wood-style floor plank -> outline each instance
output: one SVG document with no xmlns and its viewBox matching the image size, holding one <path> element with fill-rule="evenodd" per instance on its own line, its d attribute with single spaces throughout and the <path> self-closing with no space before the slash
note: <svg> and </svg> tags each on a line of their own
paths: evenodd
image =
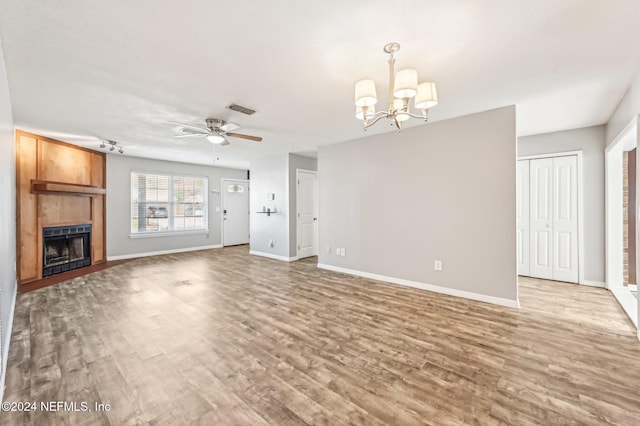
<svg viewBox="0 0 640 426">
<path fill-rule="evenodd" d="M 326 425 L 441 424 L 637 424 L 640 417 L 640 346 L 632 326 L 607 290 L 521 277 L 519 288 L 521 309 L 516 310 L 316 269 L 314 258 L 288 263 L 248 255 L 247 247 L 227 248 L 138 259 L 18 296 L 4 401 L 60 401 L 110 404 L 110 411 L 0 413 L 0 423 L 9 425 L 78 424 Z"/>
</svg>

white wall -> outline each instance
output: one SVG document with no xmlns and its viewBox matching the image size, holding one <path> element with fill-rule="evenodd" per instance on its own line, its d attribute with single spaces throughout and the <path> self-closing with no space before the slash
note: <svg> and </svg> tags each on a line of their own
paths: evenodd
<svg viewBox="0 0 640 426">
<path fill-rule="evenodd" d="M 399 282 L 406 280 L 414 284 L 425 283 L 436 287 L 437 291 L 514 306 L 517 302 L 515 196 L 515 163 L 516 153 L 515 106 L 499 109 L 415 127 L 398 132 L 387 133 L 338 144 L 320 147 L 318 157 L 319 191 L 319 262 L 321 266 L 383 276 Z M 443 272 L 438 272 L 433 269 L 435 259 L 443 260 Z M 334 255 L 336 247 L 346 248 L 346 257 Z M 331 246 L 332 254 L 326 254 L 326 246 Z"/>
<path fill-rule="evenodd" d="M 15 213 L 16 209 L 15 172 L 15 150 L 13 117 L 3 52 L 0 45 L 0 207 L 0 346 L 0 366 L 1 370 L 0 385 L 0 400 L 4 389 L 5 374 L 8 350 L 11 337 L 11 326 L 17 286 L 15 269 L 16 255 L 16 222 Z"/>
<path fill-rule="evenodd" d="M 623 98 L 618 105 L 609 120 L 606 126 L 606 146 L 613 142 L 619 134 L 640 112 L 640 75 L 639 73 Z"/>
<path fill-rule="evenodd" d="M 253 253 L 266 255 L 286 260 L 290 257 L 289 250 L 289 207 L 288 178 L 288 154 L 251 160 L 250 167 L 251 174 L 250 207 L 250 248 Z M 264 207 L 276 208 L 277 213 L 269 216 L 257 212 L 262 211 Z M 275 194 L 275 200 L 268 200 L 268 194 Z M 268 246 L 270 239 L 275 241 L 275 247 Z"/>
<path fill-rule="evenodd" d="M 246 179 L 247 175 L 246 170 L 239 170 L 216 167 L 122 156 L 118 154 L 108 154 L 107 159 L 107 213 L 106 217 L 107 235 L 107 259 L 114 259 L 136 255 L 175 250 L 192 249 L 198 247 L 204 248 L 221 244 L 221 213 L 215 211 L 215 207 L 220 207 L 220 194 L 210 192 L 215 189 L 220 190 L 221 178 Z M 144 238 L 130 238 L 130 171 L 154 172 L 202 176 L 208 177 L 209 223 L 210 232 L 206 234 L 180 235 Z"/>
<path fill-rule="evenodd" d="M 518 138 L 518 156 L 536 155 L 579 150 L 583 152 L 584 236 L 584 279 L 593 283 L 604 283 L 605 279 L 605 160 L 604 156 L 605 142 L 605 126 L 595 126 L 584 128 Z"/>
<path fill-rule="evenodd" d="M 289 179 L 288 177 L 289 193 L 289 206 L 291 213 L 289 216 L 289 244 L 289 257 L 297 257 L 297 217 L 296 213 L 297 205 L 297 190 L 296 173 L 297 169 L 317 171 L 317 159 L 293 154 L 289 154 L 288 160 L 289 162 L 288 167 Z"/>
</svg>

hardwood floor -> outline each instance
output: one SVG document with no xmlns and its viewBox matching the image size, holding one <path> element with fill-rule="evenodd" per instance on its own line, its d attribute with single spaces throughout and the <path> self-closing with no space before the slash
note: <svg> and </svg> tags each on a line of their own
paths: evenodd
<svg viewBox="0 0 640 426">
<path fill-rule="evenodd" d="M 316 269 L 314 259 L 288 263 L 249 255 L 246 246 L 229 248 L 138 259 L 98 272 L 18 296 L 4 401 L 59 401 L 110 404 L 110 411 L 1 413 L 0 423 L 17 425 L 74 424 L 201 424 L 205 425 L 388 424 L 595 424 L 610 423 L 637 425 L 640 418 L 640 346 L 632 326 L 609 292 L 599 289 L 532 279 L 520 279 L 520 311 Z"/>
</svg>

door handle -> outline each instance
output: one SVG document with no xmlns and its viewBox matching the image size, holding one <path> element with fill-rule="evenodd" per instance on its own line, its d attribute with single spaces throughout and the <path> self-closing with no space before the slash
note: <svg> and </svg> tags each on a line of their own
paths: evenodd
<svg viewBox="0 0 640 426">
<path fill-rule="evenodd" d="M 315 217 L 312 219 L 315 221 L 317 221 L 317 218 Z"/>
</svg>

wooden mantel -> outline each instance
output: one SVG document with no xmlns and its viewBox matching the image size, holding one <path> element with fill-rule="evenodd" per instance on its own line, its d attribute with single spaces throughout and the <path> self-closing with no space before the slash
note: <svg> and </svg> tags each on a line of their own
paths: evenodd
<svg viewBox="0 0 640 426">
<path fill-rule="evenodd" d="M 106 190 L 93 185 L 81 185 L 37 180 L 33 179 L 31 182 L 32 186 L 32 192 L 45 194 L 49 193 L 58 194 L 63 194 L 79 196 L 94 196 L 106 194 Z"/>
<path fill-rule="evenodd" d="M 91 249 L 92 266 L 106 262 L 105 213 L 106 175 L 106 154 L 22 131 L 16 130 L 17 234 L 17 267 L 18 280 L 21 285 L 28 283 L 34 284 L 43 278 L 43 228 L 55 226 L 68 226 L 78 224 L 92 224 Z"/>
</svg>

